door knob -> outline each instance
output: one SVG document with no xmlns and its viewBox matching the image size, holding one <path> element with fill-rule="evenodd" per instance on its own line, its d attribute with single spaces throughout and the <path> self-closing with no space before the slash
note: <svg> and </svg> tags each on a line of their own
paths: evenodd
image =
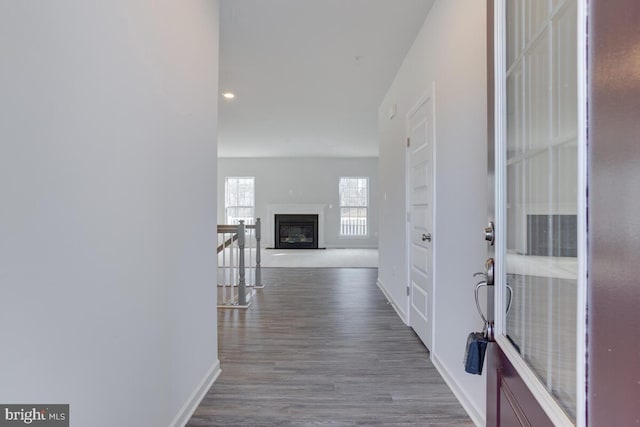
<svg viewBox="0 0 640 427">
<path fill-rule="evenodd" d="M 484 280 L 479 283 L 485 283 L 489 286 L 494 286 L 494 269 L 495 271 L 494 262 L 494 258 L 488 258 L 485 263 L 485 272 L 478 272 L 473 274 L 473 277 L 481 276 Z"/>
<path fill-rule="evenodd" d="M 422 242 L 423 241 L 427 241 L 431 242 L 432 241 L 432 237 L 431 233 L 424 234 L 424 232 L 421 237 Z"/>
<path fill-rule="evenodd" d="M 487 285 L 493 285 L 494 283 L 494 259 L 492 258 L 488 258 L 485 263 L 485 267 L 486 281 Z"/>
</svg>

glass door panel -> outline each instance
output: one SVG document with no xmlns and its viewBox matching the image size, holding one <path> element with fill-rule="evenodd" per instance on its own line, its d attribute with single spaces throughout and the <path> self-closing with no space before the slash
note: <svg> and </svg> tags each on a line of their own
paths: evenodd
<svg viewBox="0 0 640 427">
<path fill-rule="evenodd" d="M 504 161 L 506 226 L 504 255 L 506 275 L 503 279 L 510 291 L 502 292 L 505 307 L 510 307 L 504 321 L 503 331 L 504 335 L 569 417 L 575 421 L 576 406 L 577 283 L 578 279 L 577 238 L 578 203 L 577 96 L 577 14 L 576 0 L 506 0 L 506 58 L 504 74 L 506 139 Z"/>
</svg>

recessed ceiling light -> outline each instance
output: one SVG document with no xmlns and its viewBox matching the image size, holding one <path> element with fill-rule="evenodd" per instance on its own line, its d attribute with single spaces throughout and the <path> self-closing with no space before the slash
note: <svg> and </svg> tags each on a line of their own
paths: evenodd
<svg viewBox="0 0 640 427">
<path fill-rule="evenodd" d="M 225 99 L 233 99 L 235 98 L 235 94 L 231 92 L 226 92 L 222 94 Z"/>
</svg>

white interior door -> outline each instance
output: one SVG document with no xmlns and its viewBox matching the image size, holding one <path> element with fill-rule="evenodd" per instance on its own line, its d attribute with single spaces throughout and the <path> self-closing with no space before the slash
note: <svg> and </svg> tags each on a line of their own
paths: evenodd
<svg viewBox="0 0 640 427">
<path fill-rule="evenodd" d="M 432 227 L 433 211 L 432 201 L 433 197 L 433 169 L 432 165 L 433 151 L 433 104 L 432 97 L 427 97 L 409 114 L 407 123 L 408 139 L 407 158 L 408 172 L 408 181 L 409 263 L 410 277 L 409 290 L 409 323 L 426 346 L 430 350 L 432 346 L 433 310 L 433 235 Z"/>
</svg>

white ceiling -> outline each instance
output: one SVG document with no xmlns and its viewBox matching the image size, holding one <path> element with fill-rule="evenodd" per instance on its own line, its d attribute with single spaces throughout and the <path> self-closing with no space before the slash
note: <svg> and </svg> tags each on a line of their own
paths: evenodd
<svg viewBox="0 0 640 427">
<path fill-rule="evenodd" d="M 374 157 L 378 155 L 377 110 L 434 0 L 221 0 L 220 92 L 231 91 L 237 95 L 231 102 L 220 97 L 219 138 L 219 157 Z"/>
</svg>

